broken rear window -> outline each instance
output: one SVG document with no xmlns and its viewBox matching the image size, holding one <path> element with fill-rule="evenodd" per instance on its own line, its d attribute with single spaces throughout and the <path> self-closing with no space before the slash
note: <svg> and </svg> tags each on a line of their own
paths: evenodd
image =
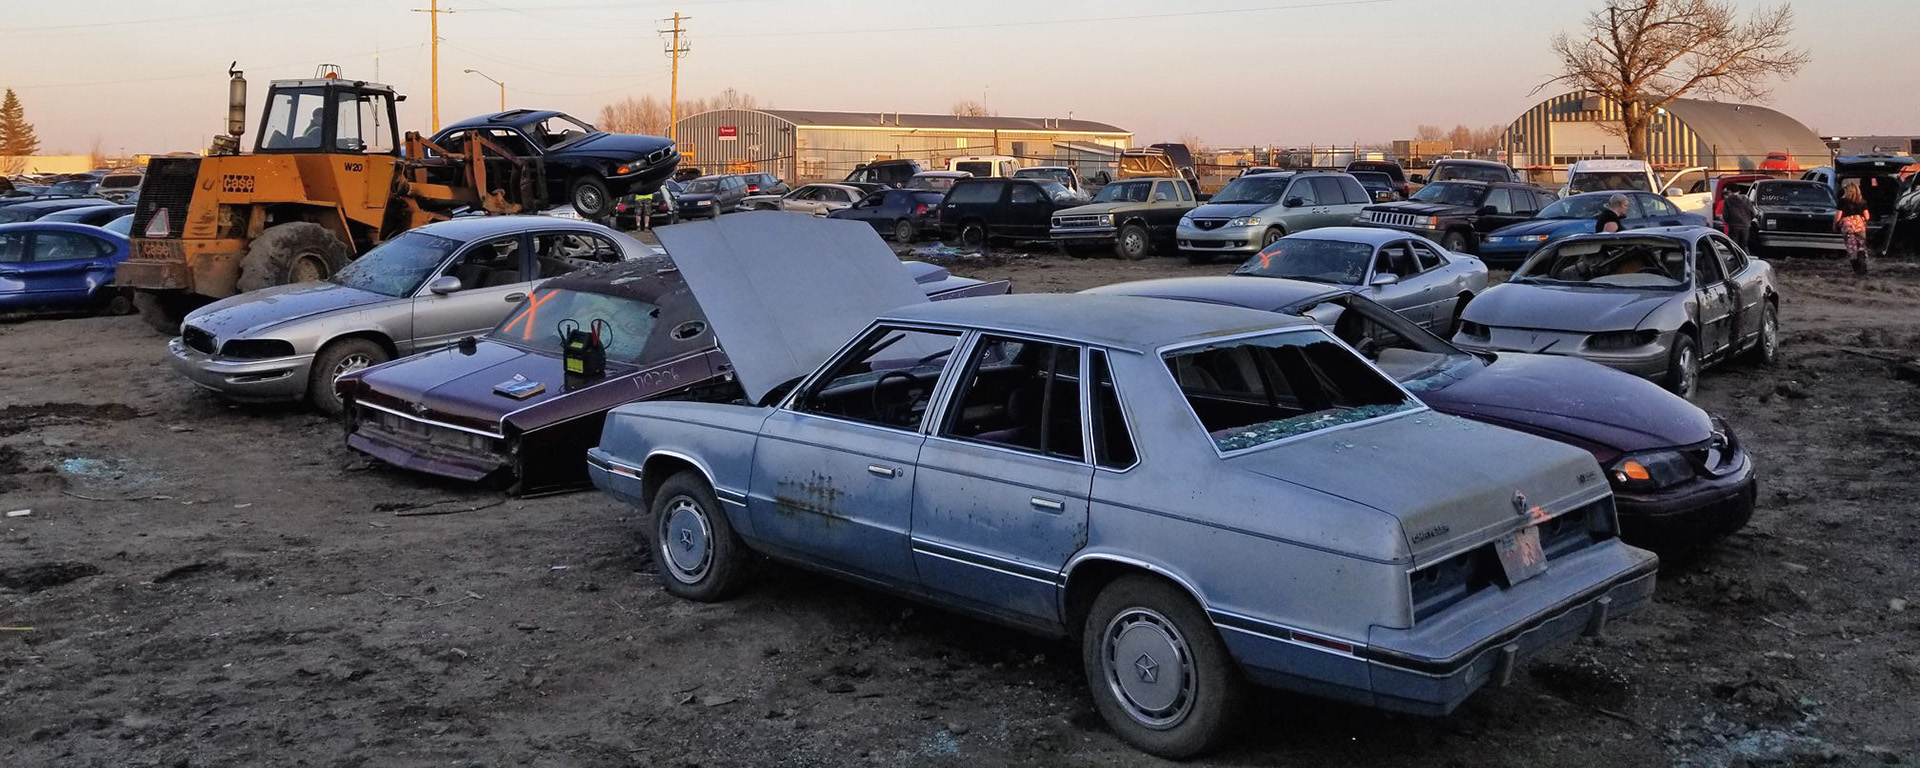
<svg viewBox="0 0 1920 768">
<path fill-rule="evenodd" d="M 1304 329 L 1169 351 L 1163 358 L 1192 411 L 1222 453 L 1249 449 L 1284 439 L 1418 408 L 1419 404 L 1368 363 L 1318 329 Z"/>
</svg>

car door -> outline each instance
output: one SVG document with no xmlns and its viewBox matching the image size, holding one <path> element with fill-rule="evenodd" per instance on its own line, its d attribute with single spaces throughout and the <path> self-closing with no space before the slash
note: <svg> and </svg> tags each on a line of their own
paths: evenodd
<svg viewBox="0 0 1920 768">
<path fill-rule="evenodd" d="M 1341 186 L 1339 177 L 1330 175 L 1312 177 L 1310 181 L 1318 204 L 1314 210 L 1315 227 L 1339 226 L 1352 223 L 1352 219 L 1345 214 L 1348 208 L 1345 189 Z"/>
<path fill-rule="evenodd" d="M 29 293 L 28 250 L 29 233 L 16 231 L 0 234 L 0 307 L 22 307 L 30 305 L 32 298 Z"/>
<path fill-rule="evenodd" d="M 764 421 L 753 455 L 747 512 L 756 538 L 776 550 L 847 574 L 898 587 L 917 588 L 919 582 L 908 544 L 917 461 L 924 438 L 923 420 L 961 338 L 959 332 L 883 325 L 866 335 Z"/>
<path fill-rule="evenodd" d="M 1368 191 L 1351 175 L 1343 175 L 1333 177 L 1343 193 L 1343 204 L 1329 206 L 1332 212 L 1329 226 L 1350 226 L 1356 224 L 1359 216 L 1366 206 L 1372 204 L 1372 198 Z"/>
<path fill-rule="evenodd" d="M 1514 199 L 1516 190 L 1496 186 L 1489 188 L 1474 221 L 1474 226 L 1479 236 L 1483 237 L 1490 232 L 1526 220 L 1532 214 L 1520 215 Z M 1523 207 L 1532 203 L 1531 196 L 1520 192 Z"/>
<path fill-rule="evenodd" d="M 1738 297 L 1725 279 L 1719 259 L 1714 250 L 1711 237 L 1701 237 L 1693 250 L 1692 261 L 1702 360 L 1715 359 L 1729 349 L 1734 340 Z"/>
<path fill-rule="evenodd" d="M 80 233 L 42 230 L 30 233 L 26 259 L 12 268 L 20 271 L 28 303 L 36 305 L 66 305 L 85 303 L 96 287 L 110 280 L 113 266 L 109 261 L 111 248 L 98 239 Z"/>
<path fill-rule="evenodd" d="M 423 284 L 412 300 L 412 349 L 428 348 L 490 329 L 527 298 L 533 283 L 527 276 L 537 273 L 526 232 L 488 238 L 468 244 L 444 264 L 435 277 L 452 276 L 460 279 L 460 289 L 446 294 L 434 294 Z M 530 335 L 550 330 L 530 322 L 525 332 Z"/>
<path fill-rule="evenodd" d="M 1633 194 L 1628 220 L 1623 222 L 1626 228 L 1669 227 L 1686 225 L 1682 212 L 1664 197 L 1650 194 Z"/>
<path fill-rule="evenodd" d="M 1438 334 L 1450 333 L 1455 316 L 1455 306 L 1461 293 L 1470 290 L 1464 269 L 1455 262 L 1450 263 L 1447 258 L 1431 245 L 1411 238 L 1407 243 L 1418 271 L 1416 275 L 1402 281 L 1418 288 L 1413 301 L 1423 306 L 1422 312 L 1427 315 L 1426 327 Z"/>
<path fill-rule="evenodd" d="M 1281 198 L 1284 210 L 1283 217 L 1283 225 L 1287 232 L 1291 233 L 1319 227 L 1324 219 L 1315 210 L 1320 207 L 1317 195 L 1310 178 L 1296 177 L 1291 182 L 1285 193 Z"/>
<path fill-rule="evenodd" d="M 795 190 L 780 198 L 776 205 L 777 210 L 792 212 L 810 212 L 808 205 L 816 193 L 818 188 L 811 185 L 807 185 Z"/>
<path fill-rule="evenodd" d="M 1384 244 L 1376 251 L 1364 293 L 1371 299 L 1424 327 L 1430 327 L 1433 319 L 1431 308 L 1428 303 L 1432 297 L 1421 288 L 1419 276 L 1420 270 L 1409 240 L 1401 239 Z M 1382 286 L 1371 285 L 1381 275 L 1392 275 L 1398 280 L 1394 284 Z"/>
<path fill-rule="evenodd" d="M 1004 227 L 1007 235 L 1031 239 L 1043 239 L 1048 237 L 1050 230 L 1051 214 L 1054 209 L 1044 190 L 1035 183 L 1028 181 L 1010 181 L 1008 197 L 1008 226 Z"/>
<path fill-rule="evenodd" d="M 841 217 L 855 219 L 866 222 L 877 231 L 885 232 L 891 220 L 886 211 L 888 201 L 893 193 L 887 192 L 877 192 L 868 195 L 848 209 Z"/>
<path fill-rule="evenodd" d="M 1018 620 L 1050 622 L 1058 620 L 1057 583 L 1068 559 L 1085 544 L 1092 471 L 1083 432 L 1083 348 L 1005 335 L 981 335 L 974 344 L 948 404 L 920 452 L 914 491 L 911 545 L 919 578 L 927 594 Z"/>
<path fill-rule="evenodd" d="M 1736 301 L 1735 309 L 1736 319 L 1732 342 L 1733 348 L 1741 348 L 1761 333 L 1766 286 L 1765 269 L 1754 263 L 1747 253 L 1728 238 L 1714 234 L 1710 239 L 1713 244 L 1730 291 Z"/>
</svg>

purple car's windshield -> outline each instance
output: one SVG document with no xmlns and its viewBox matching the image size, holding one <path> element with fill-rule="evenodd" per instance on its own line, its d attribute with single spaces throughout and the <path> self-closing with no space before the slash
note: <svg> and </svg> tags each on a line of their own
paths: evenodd
<svg viewBox="0 0 1920 768">
<path fill-rule="evenodd" d="M 609 360 L 636 362 L 643 356 L 659 313 L 658 306 L 632 298 L 561 289 L 538 290 L 489 334 L 487 338 L 555 356 L 561 355 L 563 337 L 562 326 L 591 332 L 596 321 L 603 321 L 601 340 Z"/>
</svg>

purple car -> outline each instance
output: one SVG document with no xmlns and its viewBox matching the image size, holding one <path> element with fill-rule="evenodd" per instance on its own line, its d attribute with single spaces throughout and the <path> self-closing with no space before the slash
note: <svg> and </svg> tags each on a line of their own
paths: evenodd
<svg viewBox="0 0 1920 768">
<path fill-rule="evenodd" d="M 1751 459 L 1725 422 L 1647 380 L 1577 358 L 1523 353 L 1469 353 L 1365 297 L 1317 284 L 1285 279 L 1222 276 L 1137 281 L 1090 289 L 1088 293 L 1144 296 L 1238 306 L 1311 317 L 1327 326 L 1435 410 L 1561 441 L 1589 451 L 1599 462 L 1613 488 L 1623 539 L 1633 545 L 1672 553 L 1735 531 L 1748 523 L 1755 505 L 1756 483 Z"/>
<path fill-rule="evenodd" d="M 495 480 L 519 495 L 588 488 L 585 452 L 598 441 L 607 411 L 619 405 L 648 399 L 686 399 L 727 403 L 745 396 L 695 294 L 673 259 L 697 259 L 768 277 L 760 293 L 791 305 L 810 306 L 826 328 L 860 327 L 892 305 L 880 297 L 924 295 L 936 299 L 1008 293 L 1009 284 L 954 277 L 941 267 L 921 262 L 900 262 L 867 224 L 754 212 L 660 229 L 659 235 L 668 255 L 566 274 L 544 283 L 491 332 L 436 350 L 345 374 L 334 381 L 344 406 L 348 446 L 393 465 L 466 481 Z M 598 337 L 604 371 L 569 373 L 563 345 L 572 330 Z"/>
</svg>

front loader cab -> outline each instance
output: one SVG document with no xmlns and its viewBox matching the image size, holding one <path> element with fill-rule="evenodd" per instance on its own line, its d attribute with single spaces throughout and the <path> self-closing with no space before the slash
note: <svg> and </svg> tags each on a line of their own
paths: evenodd
<svg viewBox="0 0 1920 768">
<path fill-rule="evenodd" d="M 302 154 L 325 153 L 399 155 L 401 145 L 395 118 L 395 103 L 399 98 L 390 86 L 330 77 L 317 79 L 274 81 L 270 87 L 264 113 L 253 150 L 258 154 Z"/>
</svg>

